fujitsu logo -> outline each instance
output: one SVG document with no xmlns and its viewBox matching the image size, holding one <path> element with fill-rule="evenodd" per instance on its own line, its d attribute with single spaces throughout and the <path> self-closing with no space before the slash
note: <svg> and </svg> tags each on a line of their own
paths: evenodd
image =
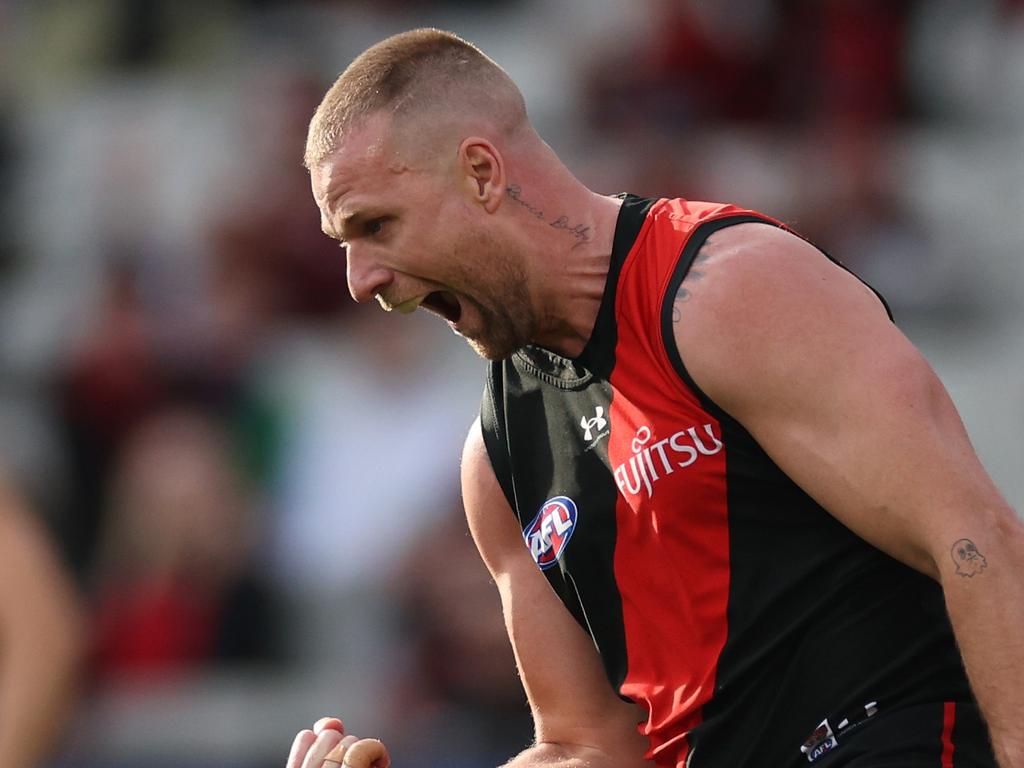
<svg viewBox="0 0 1024 768">
<path fill-rule="evenodd" d="M 662 478 L 691 465 L 702 455 L 708 456 L 716 454 L 723 448 L 723 443 L 714 435 L 712 424 L 705 424 L 702 428 L 704 435 L 694 426 L 679 431 L 667 438 L 651 443 L 652 433 L 648 426 L 640 426 L 630 446 L 634 455 L 614 468 L 614 476 L 619 490 L 625 495 L 637 496 L 643 490 L 648 498 L 653 496 L 655 483 Z"/>
<path fill-rule="evenodd" d="M 581 417 L 580 426 L 584 431 L 584 439 L 589 442 L 594 438 L 594 432 L 600 433 L 607 425 L 607 421 L 604 417 L 604 408 L 601 406 L 595 406 L 595 416 L 589 419 L 585 416 Z"/>
</svg>

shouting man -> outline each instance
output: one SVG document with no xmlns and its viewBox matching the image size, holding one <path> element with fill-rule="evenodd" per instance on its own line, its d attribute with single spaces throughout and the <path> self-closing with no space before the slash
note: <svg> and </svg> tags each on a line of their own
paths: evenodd
<svg viewBox="0 0 1024 768">
<path fill-rule="evenodd" d="M 535 721 L 537 743 L 507 763 L 507 768 L 632 768 L 652 764 L 677 768 L 929 768 L 1024 767 L 1024 528 L 979 464 L 952 403 L 927 363 L 895 326 L 880 295 L 774 218 L 726 204 L 595 194 L 579 182 L 534 131 L 515 83 L 477 48 L 451 34 L 424 28 L 389 38 L 361 54 L 329 89 L 310 126 L 305 158 L 324 231 L 344 244 L 352 297 L 405 313 L 421 308 L 440 316 L 490 362 L 481 414 L 466 442 L 461 475 L 470 529 L 501 594 L 507 626 Z M 288 768 L 387 765 L 383 743 L 344 735 L 340 722 L 328 717 L 296 737 Z"/>
</svg>

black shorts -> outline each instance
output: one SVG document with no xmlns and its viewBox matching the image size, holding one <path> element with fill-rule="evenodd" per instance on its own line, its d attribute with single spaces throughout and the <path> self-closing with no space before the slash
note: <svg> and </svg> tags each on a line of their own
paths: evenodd
<svg viewBox="0 0 1024 768">
<path fill-rule="evenodd" d="M 879 712 L 878 716 L 837 737 L 835 746 L 812 763 L 813 768 L 998 768 L 990 743 L 987 730 L 975 703 L 949 702 L 912 706 L 888 712 Z"/>
</svg>

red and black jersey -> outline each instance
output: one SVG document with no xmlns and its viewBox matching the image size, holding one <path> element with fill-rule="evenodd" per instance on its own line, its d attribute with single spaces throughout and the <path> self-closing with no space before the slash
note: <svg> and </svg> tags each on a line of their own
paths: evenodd
<svg viewBox="0 0 1024 768">
<path fill-rule="evenodd" d="M 594 641 L 614 690 L 650 713 L 641 729 L 650 741 L 649 756 L 658 766 L 724 768 L 832 765 L 853 732 L 869 730 L 875 717 L 918 705 L 938 704 L 935 768 L 940 766 L 946 701 L 973 706 L 938 584 L 863 542 L 817 504 L 774 464 L 745 428 L 697 388 L 678 354 L 672 332 L 673 299 L 700 246 L 717 229 L 752 220 L 783 226 L 762 215 L 729 205 L 625 197 L 618 219 L 608 280 L 592 336 L 579 357 L 571 360 L 532 346 L 490 366 L 480 419 L 490 462 L 523 530 L 524 541 L 561 600 Z"/>
</svg>

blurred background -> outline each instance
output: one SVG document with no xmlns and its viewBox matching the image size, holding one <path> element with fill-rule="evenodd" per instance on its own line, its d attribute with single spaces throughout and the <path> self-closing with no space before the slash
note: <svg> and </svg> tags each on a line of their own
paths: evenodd
<svg viewBox="0 0 1024 768">
<path fill-rule="evenodd" d="M 80 660 L 77 694 L 52 693 L 72 714 L 46 723 L 52 766 L 281 767 L 294 732 L 324 713 L 338 713 L 355 732 L 385 738 L 401 768 L 496 765 L 527 744 L 532 734 L 496 599 L 461 519 L 457 468 L 462 439 L 478 408 L 484 365 L 436 319 L 391 317 L 347 299 L 343 253 L 322 234 L 301 161 L 306 124 L 325 89 L 356 54 L 388 34 L 425 24 L 450 29 L 477 43 L 519 82 L 538 130 L 584 181 L 598 191 L 730 201 L 780 217 L 856 270 L 889 298 L 900 323 L 937 369 L 959 407 L 981 457 L 1012 505 L 1024 511 L 1024 7 L 1022 0 L 453 0 L 276 2 L 272 0 L 0 0 L 0 467 L 47 535 L 81 606 L 67 649 L 36 651 Z"/>
</svg>

